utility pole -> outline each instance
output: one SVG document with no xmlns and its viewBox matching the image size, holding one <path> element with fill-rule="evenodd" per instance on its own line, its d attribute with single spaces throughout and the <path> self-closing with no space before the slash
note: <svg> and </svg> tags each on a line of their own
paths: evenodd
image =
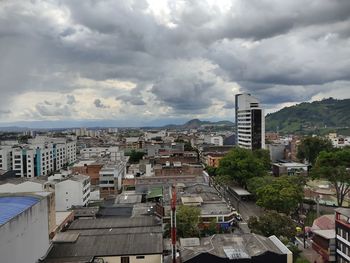
<svg viewBox="0 0 350 263">
<path fill-rule="evenodd" d="M 176 188 L 174 184 L 172 187 L 172 191 L 171 208 L 171 231 L 172 249 L 172 262 L 175 263 L 176 263 L 176 253 L 177 255 L 176 246 Z"/>
</svg>

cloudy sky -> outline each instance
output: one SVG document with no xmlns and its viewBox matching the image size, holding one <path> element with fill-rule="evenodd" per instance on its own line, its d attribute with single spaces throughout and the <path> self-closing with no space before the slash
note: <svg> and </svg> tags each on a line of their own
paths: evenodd
<svg viewBox="0 0 350 263">
<path fill-rule="evenodd" d="M 0 0 L 0 125 L 23 121 L 55 121 L 61 125 L 70 125 L 85 121 L 126 126 L 179 122 L 193 118 L 234 120 L 234 93 L 249 92 L 259 98 L 268 112 L 275 111 L 283 107 L 304 101 L 318 100 L 327 97 L 350 98 L 350 0 L 344 0 L 192 0 L 179 1 L 165 0 Z"/>
</svg>

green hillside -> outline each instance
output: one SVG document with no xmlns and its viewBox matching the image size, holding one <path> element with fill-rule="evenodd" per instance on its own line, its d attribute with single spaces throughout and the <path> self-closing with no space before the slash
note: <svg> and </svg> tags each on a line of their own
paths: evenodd
<svg viewBox="0 0 350 263">
<path fill-rule="evenodd" d="M 318 133 L 320 134 L 335 131 L 341 134 L 348 135 L 350 132 L 350 99 L 339 100 L 331 98 L 320 101 L 316 101 L 311 103 L 303 103 L 293 106 L 284 108 L 277 112 L 266 115 L 266 131 L 278 131 L 282 133 L 296 133 L 305 134 Z"/>
</svg>

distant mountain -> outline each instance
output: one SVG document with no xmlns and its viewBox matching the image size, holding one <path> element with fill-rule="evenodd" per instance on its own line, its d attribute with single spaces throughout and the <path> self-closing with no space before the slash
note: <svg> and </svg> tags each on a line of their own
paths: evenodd
<svg viewBox="0 0 350 263">
<path fill-rule="evenodd" d="M 170 129 L 196 129 L 207 126 L 212 126 L 216 127 L 223 126 L 229 127 L 234 126 L 234 123 L 233 123 L 229 121 L 219 121 L 215 122 L 209 121 L 202 121 L 198 119 L 193 119 L 181 125 L 174 125 L 172 124 L 164 126 L 161 128 Z"/>
<path fill-rule="evenodd" d="M 279 131 L 283 133 L 310 133 L 322 130 L 341 129 L 350 129 L 350 99 L 339 100 L 331 98 L 320 101 L 315 101 L 311 103 L 303 103 L 281 109 L 277 112 L 266 115 L 266 131 Z"/>
</svg>

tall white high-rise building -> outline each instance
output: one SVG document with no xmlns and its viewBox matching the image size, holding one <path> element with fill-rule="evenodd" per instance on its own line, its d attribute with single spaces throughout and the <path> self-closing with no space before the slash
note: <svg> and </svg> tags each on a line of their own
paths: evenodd
<svg viewBox="0 0 350 263">
<path fill-rule="evenodd" d="M 235 97 L 235 105 L 236 139 L 236 145 L 243 148 L 250 149 L 258 149 L 265 148 L 265 120 L 264 113 L 263 109 L 259 105 L 259 101 L 254 97 L 249 94 L 237 94 Z"/>
</svg>

